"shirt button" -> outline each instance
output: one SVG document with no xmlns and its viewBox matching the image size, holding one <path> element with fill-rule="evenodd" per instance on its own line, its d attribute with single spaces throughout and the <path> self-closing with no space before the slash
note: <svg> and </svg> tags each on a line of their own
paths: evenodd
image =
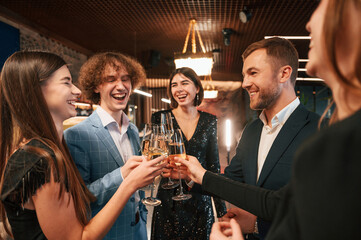
<svg viewBox="0 0 361 240">
<path fill-rule="evenodd" d="M 133 196 L 130 200 L 131 202 L 135 202 L 135 198 Z"/>
</svg>

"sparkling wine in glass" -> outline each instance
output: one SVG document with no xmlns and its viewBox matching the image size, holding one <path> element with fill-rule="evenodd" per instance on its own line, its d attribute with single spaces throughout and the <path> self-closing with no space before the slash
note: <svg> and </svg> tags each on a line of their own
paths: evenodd
<svg viewBox="0 0 361 240">
<path fill-rule="evenodd" d="M 142 135 L 141 140 L 142 138 L 141 145 L 141 152 L 143 156 L 148 156 L 149 150 L 149 145 L 152 132 L 152 125 L 150 124 L 145 124 L 145 125 L 141 133 Z M 146 186 L 145 186 L 139 189 L 140 190 L 145 191 L 150 190 L 151 186 L 151 184 Z"/>
<path fill-rule="evenodd" d="M 165 139 L 165 135 L 161 133 L 163 132 L 161 130 L 161 126 L 157 125 L 153 125 L 152 130 L 152 132 L 149 140 L 148 151 L 146 152 L 147 160 L 151 160 L 161 156 L 167 156 L 168 154 L 168 148 Z M 151 186 L 151 196 L 146 198 L 142 199 L 142 203 L 149 206 L 157 206 L 161 204 L 161 200 L 158 199 L 153 196 L 154 188 L 154 180 Z"/>
<path fill-rule="evenodd" d="M 172 135 L 174 134 L 174 130 L 173 125 L 172 116 L 171 112 L 163 112 L 165 113 L 161 113 L 161 123 L 164 127 L 164 133 L 166 136 L 166 141 L 169 148 L 169 144 L 171 140 Z M 179 183 L 172 181 L 173 180 L 169 177 L 168 176 L 168 181 L 160 186 L 164 189 L 173 189 L 179 186 Z"/>
<path fill-rule="evenodd" d="M 184 194 L 183 191 L 182 183 L 180 174 L 179 169 L 182 164 L 177 162 L 173 162 L 175 157 L 179 157 L 185 159 L 186 159 L 186 153 L 184 143 L 182 137 L 182 133 L 180 129 L 176 129 L 172 137 L 171 141 L 169 145 L 169 160 L 171 164 L 175 164 L 178 169 L 180 191 L 178 195 L 172 197 L 172 199 L 176 201 L 187 200 L 191 198 L 193 196 L 190 194 Z"/>
</svg>

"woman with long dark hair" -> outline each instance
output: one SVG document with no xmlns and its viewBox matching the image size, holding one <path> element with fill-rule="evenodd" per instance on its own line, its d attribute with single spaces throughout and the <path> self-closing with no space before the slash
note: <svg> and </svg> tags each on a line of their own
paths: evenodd
<svg viewBox="0 0 361 240">
<path fill-rule="evenodd" d="M 71 76 L 67 66 L 63 59 L 54 54 L 42 52 L 16 52 L 6 60 L 1 73 L 0 104 L 0 143 L 1 199 L 0 210 L 3 223 L 8 217 L 14 239 L 101 239 L 111 227 L 130 196 L 139 188 L 148 184 L 159 174 L 164 164 L 156 165 L 162 158 L 147 162 L 143 161 L 131 172 L 119 187 L 114 196 L 98 215 L 89 221 L 89 204 L 95 199 L 86 187 L 70 155 L 63 138 L 63 121 L 70 117 L 75 116 L 76 112 L 74 103 L 80 95 L 80 90 L 73 85 Z M 10 227 L 5 224 L 5 229 L 11 235 Z"/>
<path fill-rule="evenodd" d="M 212 172 L 216 173 L 220 171 L 220 167 L 217 138 L 217 117 L 211 114 L 197 110 L 203 99 L 203 88 L 200 80 L 196 73 L 190 68 L 185 67 L 174 70 L 169 79 L 168 95 L 171 100 L 171 109 L 154 113 L 152 116 L 152 122 L 158 124 L 161 122 L 161 114 L 171 114 L 174 129 L 181 129 L 186 151 L 186 153 L 197 157 L 204 168 Z M 211 196 L 202 194 L 198 184 L 193 185 L 190 178 L 184 173 L 184 169 L 180 171 L 184 192 L 193 196 L 188 200 L 178 201 L 172 200 L 172 196 L 176 195 L 179 188 L 171 189 L 162 189 L 162 185 L 168 181 L 167 177 L 178 178 L 178 173 L 177 168 L 170 168 L 163 170 L 164 174 L 158 192 L 158 198 L 162 200 L 162 205 L 155 207 L 153 217 L 151 238 L 155 240 L 188 239 L 205 240 L 209 238 L 212 223 L 214 222 L 215 216 L 222 217 L 226 212 L 225 204 L 219 198 L 214 198 L 216 214 L 212 208 Z"/>
</svg>

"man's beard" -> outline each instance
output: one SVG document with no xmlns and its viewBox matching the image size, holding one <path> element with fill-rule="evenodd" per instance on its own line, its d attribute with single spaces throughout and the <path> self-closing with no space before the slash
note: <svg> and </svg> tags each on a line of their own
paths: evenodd
<svg viewBox="0 0 361 240">
<path fill-rule="evenodd" d="M 267 109 L 274 105 L 278 98 L 281 93 L 281 88 L 279 85 L 275 85 L 272 89 L 264 91 L 259 90 L 259 95 L 256 103 L 252 104 L 252 100 L 251 103 L 251 109 L 256 110 L 260 110 Z"/>
</svg>

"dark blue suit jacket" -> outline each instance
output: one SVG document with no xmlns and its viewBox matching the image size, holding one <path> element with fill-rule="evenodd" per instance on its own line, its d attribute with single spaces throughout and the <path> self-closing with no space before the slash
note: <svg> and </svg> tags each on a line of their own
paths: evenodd
<svg viewBox="0 0 361 240">
<path fill-rule="evenodd" d="M 261 187 L 272 190 L 277 190 L 285 185 L 289 182 L 291 174 L 291 167 L 294 154 L 297 149 L 304 140 L 311 135 L 316 132 L 319 119 L 319 115 L 309 111 L 302 105 L 300 104 L 289 117 L 279 133 L 269 151 L 257 182 L 257 173 L 258 151 L 263 124 L 260 119 L 254 120 L 246 126 L 236 150 L 236 155 L 233 157 L 229 166 L 225 168 L 224 174 L 228 177 L 234 180 Z M 265 237 L 271 223 L 258 218 L 258 227 L 261 240 Z"/>
</svg>

